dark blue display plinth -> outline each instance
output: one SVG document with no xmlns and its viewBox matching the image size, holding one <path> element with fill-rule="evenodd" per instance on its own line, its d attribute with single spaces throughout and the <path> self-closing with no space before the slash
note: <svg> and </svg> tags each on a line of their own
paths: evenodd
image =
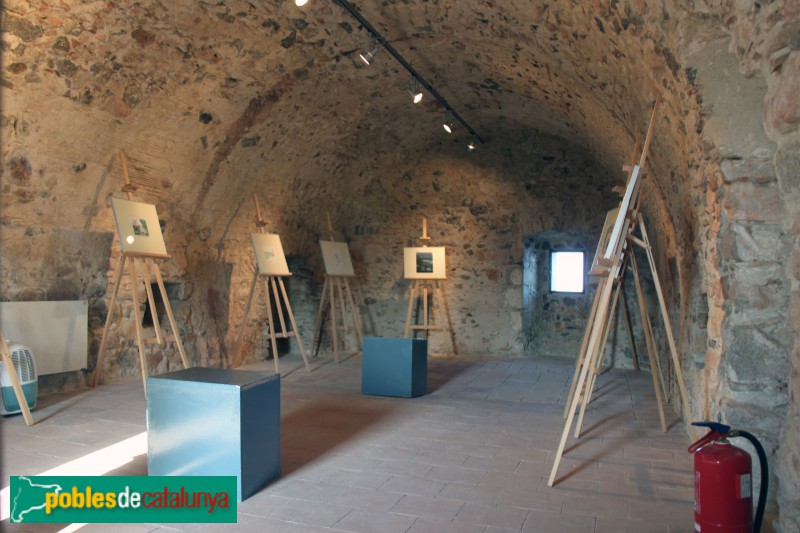
<svg viewBox="0 0 800 533">
<path fill-rule="evenodd" d="M 236 475 L 238 482 L 238 500 L 243 501 L 280 475 L 280 375 L 266 372 L 204 368 L 192 368 L 147 378 L 148 473 L 153 476 L 174 475 Z"/>
<path fill-rule="evenodd" d="M 362 394 L 369 395 L 405 397 L 417 397 L 427 393 L 427 340 L 423 339 L 397 338 L 386 338 L 364 337 L 363 341 L 362 362 Z"/>
</svg>

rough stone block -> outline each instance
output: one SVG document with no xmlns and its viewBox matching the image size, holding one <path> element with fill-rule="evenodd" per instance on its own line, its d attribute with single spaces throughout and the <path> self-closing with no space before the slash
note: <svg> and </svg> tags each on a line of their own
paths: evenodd
<svg viewBox="0 0 800 533">
<path fill-rule="evenodd" d="M 746 181 L 754 183 L 766 183 L 776 181 L 776 171 L 771 159 L 725 159 L 720 165 L 727 183 Z"/>
<path fill-rule="evenodd" d="M 726 404 L 725 409 L 725 418 L 728 424 L 735 428 L 748 429 L 758 437 L 767 452 L 775 447 L 775 443 L 781 431 L 780 426 L 784 413 L 775 412 L 775 410 L 753 405 L 747 405 L 731 401 Z"/>
<path fill-rule="evenodd" d="M 786 408 L 790 401 L 787 383 L 776 383 L 772 385 L 755 384 L 749 383 L 731 382 L 730 384 L 728 397 L 730 401 L 743 405 L 754 406 L 765 409 L 771 409 L 781 410 Z"/>
<path fill-rule="evenodd" d="M 778 150 L 775 157 L 777 174 L 781 191 L 784 195 L 791 195 L 795 198 L 800 192 L 800 140 L 792 140 L 781 145 Z M 795 213 L 798 209 L 797 201 L 787 201 L 787 203 Z"/>
<path fill-rule="evenodd" d="M 776 299 L 775 295 L 762 288 L 749 286 L 744 290 L 737 291 L 733 307 L 731 318 L 731 324 L 736 326 L 772 324 L 783 319 L 780 308 L 772 304 Z"/>
<path fill-rule="evenodd" d="M 733 259 L 740 261 L 780 261 L 784 259 L 786 254 L 786 248 L 781 239 L 783 235 L 780 224 L 774 223 L 757 223 L 743 224 L 735 223 L 731 226 L 735 236 L 734 240 Z"/>
<path fill-rule="evenodd" d="M 782 285 L 784 277 L 784 265 L 781 263 L 766 261 L 760 262 L 734 263 L 729 266 L 731 272 L 730 283 L 731 287 L 735 287 L 741 284 L 763 286 Z"/>
<path fill-rule="evenodd" d="M 723 201 L 723 206 L 731 220 L 740 221 L 758 221 L 779 222 L 783 220 L 785 213 L 784 204 L 779 191 L 777 187 L 760 185 L 747 182 L 738 182 L 728 185 L 727 198 Z"/>
<path fill-rule="evenodd" d="M 731 380 L 741 383 L 762 384 L 773 384 L 787 381 L 791 370 L 788 349 L 756 327 L 741 326 L 732 329 L 732 339 L 725 357 L 731 376 Z"/>
<path fill-rule="evenodd" d="M 777 82 L 771 85 L 764 105 L 765 124 L 770 131 L 782 133 L 789 133 L 797 128 L 797 124 L 800 120 L 800 54 L 789 54 L 781 66 L 782 76 L 777 77 Z"/>
</svg>

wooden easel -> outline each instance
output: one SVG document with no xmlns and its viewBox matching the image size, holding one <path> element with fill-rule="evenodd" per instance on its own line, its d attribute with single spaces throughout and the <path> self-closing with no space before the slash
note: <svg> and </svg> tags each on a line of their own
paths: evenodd
<svg viewBox="0 0 800 533">
<path fill-rule="evenodd" d="M 279 374 L 279 355 L 277 347 L 277 339 L 295 337 L 307 371 L 312 371 L 296 324 L 295 319 L 283 280 L 283 276 L 261 274 L 257 263 L 256 264 L 246 306 L 239 326 L 240 330 L 244 325 L 250 310 L 257 283 L 259 279 L 263 280 L 265 289 L 267 324 L 274 362 L 275 372 Z M 263 219 L 257 197 L 254 192 L 253 199 L 257 216 L 256 223 L 259 233 L 264 233 L 267 222 Z M 277 332 L 272 310 L 272 298 L 275 303 L 281 330 Z M 287 330 L 283 313 L 284 304 L 292 327 L 291 331 Z M 243 344 L 239 348 L 234 366 L 241 364 Z M 272 292 L 272 297 L 270 295 L 270 288 Z"/>
<path fill-rule="evenodd" d="M 34 422 L 18 376 L 9 349 L 2 331 L 0 328 L 0 350 L 3 362 L 7 373 L 11 381 L 15 396 L 20 406 L 26 425 L 31 426 Z"/>
<path fill-rule="evenodd" d="M 157 344 L 161 346 L 168 342 L 174 342 L 180 355 L 183 368 L 189 368 L 189 362 L 183 347 L 158 264 L 154 259 L 169 259 L 170 255 L 123 252 L 114 276 L 112 297 L 98 354 L 98 358 L 93 380 L 93 386 L 97 386 L 103 367 L 103 361 L 108 334 L 115 311 L 115 307 L 123 273 L 128 262 L 132 304 L 136 333 L 136 344 L 139 352 L 141 372 L 145 394 L 146 390 L 147 367 L 144 346 Z M 146 292 L 146 297 L 153 320 L 155 337 L 148 339 L 143 338 L 140 310 L 136 291 L 139 269 L 141 269 Z M 151 273 L 155 277 L 169 321 L 172 332 L 172 336 L 166 336 L 162 333 L 151 286 Z M 132 194 L 138 188 L 130 182 L 125 154 L 121 151 L 119 155 L 125 184 L 123 188 L 128 200 L 132 200 Z"/>
<path fill-rule="evenodd" d="M 348 276 L 334 276 L 326 273 L 320 303 L 315 322 L 314 335 L 312 345 L 312 352 L 315 356 L 319 339 L 321 334 L 325 304 L 329 303 L 330 330 L 332 339 L 332 349 L 335 363 L 339 363 L 339 343 L 338 331 L 343 332 L 343 341 L 349 332 L 347 321 L 346 304 L 349 305 L 352 323 L 358 346 L 362 346 L 363 338 L 361 327 L 361 320 L 351 290 Z M 326 220 L 329 239 L 335 242 L 335 234 L 332 224 L 329 211 L 326 211 Z M 337 319 L 337 306 L 339 310 L 339 315 L 341 320 Z M 336 302 L 338 294 L 338 307 Z"/>
<path fill-rule="evenodd" d="M 626 194 L 620 207 L 623 217 L 619 237 L 609 248 L 610 254 L 606 252 L 602 266 L 606 270 L 599 273 L 600 279 L 587 326 L 568 399 L 568 411 L 564 413 L 566 420 L 548 483 L 552 487 L 578 406 L 582 408 L 575 429 L 575 438 L 579 438 L 584 413 L 596 383 L 596 378 L 602 363 L 602 357 L 615 306 L 621 290 L 621 276 L 626 264 L 630 263 L 634 276 L 639 304 L 642 311 L 645 337 L 649 355 L 654 387 L 663 431 L 667 430 L 658 380 L 663 385 L 653 337 L 632 245 L 636 244 L 643 247 L 646 251 L 656 291 L 683 403 L 684 416 L 690 417 L 691 413 L 678 355 L 649 239 L 639 209 L 639 192 L 642 186 L 638 174 L 644 167 L 652 137 L 659 100 L 657 96 L 638 164 L 629 168 Z M 638 225 L 642 238 L 636 238 L 632 233 Z M 690 429 L 694 440 L 694 431 Z"/>
<path fill-rule="evenodd" d="M 417 332 L 421 332 L 427 340 L 430 331 L 444 331 L 448 330 L 447 310 L 440 283 L 438 279 L 423 279 L 421 280 L 413 280 L 410 290 L 406 324 L 405 323 L 404 337 L 415 337 Z M 412 316 L 417 298 L 422 299 L 422 315 L 421 323 L 412 323 Z M 422 219 L 422 235 L 418 238 L 423 242 L 423 247 L 427 247 L 431 239 L 427 233 L 427 218 Z M 437 322 L 444 325 L 439 325 L 432 320 L 432 314 L 437 316 Z M 431 297 L 431 306 L 428 305 L 429 293 Z M 436 313 L 431 313 L 434 307 L 436 307 Z"/>
</svg>

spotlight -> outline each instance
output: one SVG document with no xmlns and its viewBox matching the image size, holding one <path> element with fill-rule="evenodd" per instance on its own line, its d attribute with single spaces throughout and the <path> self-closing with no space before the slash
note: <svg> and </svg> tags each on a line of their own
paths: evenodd
<svg viewBox="0 0 800 533">
<path fill-rule="evenodd" d="M 309 0 L 295 0 L 295 2 L 296 6 L 300 7 L 305 5 L 308 1 Z"/>
<path fill-rule="evenodd" d="M 412 99 L 415 104 L 420 102 L 423 98 L 423 94 L 421 90 L 418 85 L 418 81 L 416 77 L 413 77 L 409 84 L 408 92 Z"/>
<path fill-rule="evenodd" d="M 366 65 L 370 65 L 374 59 L 374 57 L 377 53 L 379 51 L 379 47 L 375 43 L 373 38 L 371 34 L 367 34 L 366 44 L 363 52 L 358 55 Z"/>
<path fill-rule="evenodd" d="M 444 130 L 448 133 L 452 133 L 453 129 L 455 125 L 455 122 L 452 111 L 448 109 L 445 115 L 445 119 L 443 125 Z"/>
<path fill-rule="evenodd" d="M 476 144 L 474 138 L 471 138 L 467 144 L 467 151 L 471 152 L 475 150 L 476 148 Z"/>
</svg>

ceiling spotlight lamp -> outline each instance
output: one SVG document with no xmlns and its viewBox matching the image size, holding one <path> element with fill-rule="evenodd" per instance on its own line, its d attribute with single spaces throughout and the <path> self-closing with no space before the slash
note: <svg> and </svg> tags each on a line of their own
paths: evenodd
<svg viewBox="0 0 800 533">
<path fill-rule="evenodd" d="M 469 152 L 473 152 L 476 148 L 476 143 L 474 138 L 470 138 L 470 139 L 467 144 L 467 151 Z"/>
<path fill-rule="evenodd" d="M 433 98 L 448 112 L 443 126 L 447 132 L 451 132 L 457 120 L 474 139 L 477 147 L 477 142 L 484 143 L 483 139 L 469 124 L 425 78 L 422 74 L 417 71 L 394 47 L 352 4 L 350 0 L 331 0 L 346 11 L 363 27 L 369 42 L 363 52 L 358 55 L 368 66 L 373 60 L 375 55 L 380 48 L 384 48 L 408 73 L 417 84 L 428 94 Z M 416 104 L 422 97 L 422 92 L 418 90 L 413 95 Z"/>
<path fill-rule="evenodd" d="M 308 1 L 309 0 L 295 0 L 295 2 L 296 6 L 301 7 L 305 5 Z"/>
<path fill-rule="evenodd" d="M 365 64 L 369 66 L 373 61 L 375 56 L 379 50 L 379 48 L 376 44 L 371 34 L 367 34 L 366 44 L 364 49 L 359 55 L 359 56 Z"/>
<path fill-rule="evenodd" d="M 453 129 L 455 126 L 455 122 L 452 111 L 448 109 L 445 114 L 445 119 L 443 123 L 444 130 L 448 133 L 452 133 Z"/>
<path fill-rule="evenodd" d="M 412 99 L 415 104 L 419 103 L 423 97 L 423 93 L 419 86 L 418 81 L 416 77 L 412 77 L 412 78 L 409 84 L 408 92 Z"/>
</svg>

